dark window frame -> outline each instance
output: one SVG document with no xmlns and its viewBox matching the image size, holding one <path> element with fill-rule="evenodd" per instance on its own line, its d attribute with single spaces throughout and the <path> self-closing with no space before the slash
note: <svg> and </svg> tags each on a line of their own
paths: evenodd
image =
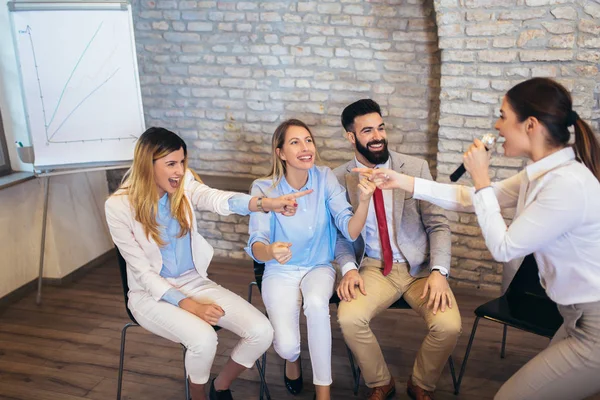
<svg viewBox="0 0 600 400">
<path fill-rule="evenodd" d="M 0 176 L 8 175 L 12 172 L 6 139 L 3 123 L 1 111 L 0 112 L 0 151 L 2 156 L 0 160 L 3 160 L 3 162 L 0 162 Z"/>
</svg>

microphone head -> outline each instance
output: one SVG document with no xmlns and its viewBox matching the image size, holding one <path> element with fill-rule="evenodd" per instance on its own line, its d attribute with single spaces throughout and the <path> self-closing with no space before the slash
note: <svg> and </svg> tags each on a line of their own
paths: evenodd
<svg viewBox="0 0 600 400">
<path fill-rule="evenodd" d="M 496 142 L 497 138 L 495 134 L 491 133 L 487 133 L 482 136 L 480 140 L 488 150 L 492 150 Z"/>
</svg>

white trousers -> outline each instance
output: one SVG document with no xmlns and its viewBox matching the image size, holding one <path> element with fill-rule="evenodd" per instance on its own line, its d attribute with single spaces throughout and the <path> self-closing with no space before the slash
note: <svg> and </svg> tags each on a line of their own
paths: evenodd
<svg viewBox="0 0 600 400">
<path fill-rule="evenodd" d="M 300 334 L 299 319 L 302 306 L 307 322 L 308 343 L 313 373 L 313 384 L 327 386 L 332 384 L 331 361 L 331 351 L 332 343 L 329 307 L 329 300 L 333 293 L 336 273 L 333 267 L 320 267 L 314 268 L 283 266 L 285 267 L 267 268 L 263 277 L 262 290 L 262 298 L 275 333 L 274 344 L 275 351 L 284 359 L 294 363 L 300 355 Z"/>
<path fill-rule="evenodd" d="M 216 353 L 218 338 L 213 326 L 193 314 L 162 300 L 157 302 L 147 292 L 130 292 L 128 306 L 138 323 L 150 332 L 175 342 L 183 344 L 187 349 L 185 364 L 189 378 L 192 383 L 203 384 L 208 381 L 212 364 Z M 214 282 L 199 276 L 195 270 L 176 278 L 168 278 L 169 282 L 187 296 L 200 303 L 213 303 L 219 305 L 226 313 L 218 322 L 218 326 L 228 330 L 239 336 L 240 340 L 231 353 L 232 360 L 250 369 L 256 360 L 270 347 L 273 337 L 273 330 L 268 319 L 244 299 Z"/>
<path fill-rule="evenodd" d="M 579 400 L 600 393 L 600 302 L 564 306 L 558 305 L 559 310 L 565 321 L 556 333 L 549 346 L 526 364 L 503 385 L 495 396 L 494 400 Z"/>
</svg>

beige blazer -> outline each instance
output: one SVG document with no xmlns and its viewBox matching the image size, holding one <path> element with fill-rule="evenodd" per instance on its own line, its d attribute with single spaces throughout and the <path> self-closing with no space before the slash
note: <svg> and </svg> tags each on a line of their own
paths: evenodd
<svg viewBox="0 0 600 400">
<path fill-rule="evenodd" d="M 445 213 L 441 208 L 424 201 L 417 200 L 402 190 L 393 190 L 393 213 L 394 223 L 396 227 L 394 239 L 410 266 L 410 274 L 415 277 L 426 276 L 434 265 L 444 267 L 450 271 L 451 257 L 451 233 Z M 398 172 L 408 175 L 433 180 L 426 160 L 390 151 L 390 168 Z M 359 266 L 365 254 L 364 229 L 361 235 L 353 244 L 338 235 L 335 254 L 337 264 L 342 267 L 348 262 L 357 262 Z M 354 159 L 334 169 L 334 172 L 340 184 L 346 188 L 348 199 L 355 210 L 358 204 L 359 192 L 358 187 L 359 175 L 350 171 L 357 166 Z"/>
<path fill-rule="evenodd" d="M 105 209 L 107 221 L 112 239 L 127 263 L 127 275 L 130 292 L 143 291 L 148 292 L 157 302 L 172 287 L 170 283 L 160 275 L 163 263 L 160 248 L 153 239 L 147 237 L 141 224 L 136 220 L 127 195 L 113 195 L 105 202 Z M 201 211 L 210 211 L 222 215 L 230 215 L 228 201 L 235 193 L 213 189 L 196 180 L 190 171 L 186 171 L 184 178 L 185 199 L 190 202 L 191 207 Z M 197 222 L 194 214 L 191 223 L 192 228 L 190 232 L 193 262 L 200 276 L 207 278 L 207 269 L 214 253 L 212 246 L 197 231 Z"/>
</svg>

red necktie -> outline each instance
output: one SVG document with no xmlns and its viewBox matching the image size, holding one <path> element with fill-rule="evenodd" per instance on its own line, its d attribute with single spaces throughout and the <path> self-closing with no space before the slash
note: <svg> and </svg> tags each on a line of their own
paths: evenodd
<svg viewBox="0 0 600 400">
<path fill-rule="evenodd" d="M 386 276 L 391 272 L 393 261 L 393 253 L 391 248 L 389 234 L 387 225 L 383 195 L 381 189 L 376 188 L 373 195 L 374 201 L 374 205 L 376 216 L 384 264 L 383 275 Z"/>
</svg>

